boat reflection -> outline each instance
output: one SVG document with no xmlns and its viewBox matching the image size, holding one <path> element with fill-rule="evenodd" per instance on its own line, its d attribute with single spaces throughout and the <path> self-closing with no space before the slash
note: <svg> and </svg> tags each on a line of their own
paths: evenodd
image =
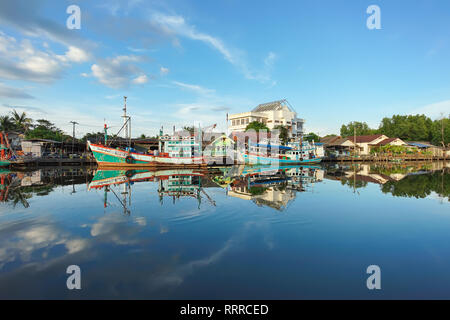
<svg viewBox="0 0 450 320">
<path fill-rule="evenodd" d="M 161 206 L 171 203 L 175 204 L 184 199 L 196 200 L 198 209 L 204 203 L 215 206 L 219 195 L 251 201 L 261 207 L 269 207 L 283 212 L 296 197 L 297 193 L 314 192 L 314 185 L 324 180 L 338 180 L 341 185 L 353 189 L 354 193 L 372 184 L 379 185 L 381 192 L 396 196 L 422 198 L 435 194 L 443 201 L 450 198 L 450 162 L 429 162 L 427 163 L 381 164 L 343 164 L 308 166 L 284 166 L 280 167 L 239 165 L 223 167 L 213 167 L 206 169 L 174 169 L 153 171 L 146 169 L 123 170 L 117 169 L 109 170 L 74 168 L 44 168 L 27 172 L 15 172 L 3 169 L 0 173 L 0 202 L 15 207 L 29 208 L 31 197 L 48 195 L 61 186 L 71 186 L 69 193 L 74 194 L 78 188 L 74 186 L 86 184 L 89 191 L 103 190 L 103 204 L 105 208 L 109 206 L 108 199 L 118 201 L 125 215 L 130 215 L 131 194 L 134 183 L 146 183 L 155 187 Z"/>
<path fill-rule="evenodd" d="M 297 192 L 304 192 L 315 183 L 323 180 L 324 172 L 320 166 L 287 166 L 276 168 L 269 166 L 236 166 L 216 168 L 211 168 L 207 170 L 195 169 L 178 169 L 153 171 L 149 170 L 97 170 L 88 186 L 88 190 L 99 189 L 104 189 L 104 207 L 108 207 L 108 194 L 112 193 L 123 208 L 125 214 L 130 214 L 129 207 L 131 203 L 131 189 L 133 184 L 139 182 L 152 182 L 158 184 L 158 192 L 160 204 L 164 205 L 164 199 L 168 198 L 175 204 L 180 198 L 192 198 L 197 200 L 199 209 L 205 199 L 210 204 L 215 206 L 216 202 L 205 189 L 212 188 L 220 188 L 225 195 L 246 200 L 251 200 L 259 206 L 267 206 L 281 211 L 285 209 L 290 201 L 294 200 Z M 121 190 L 116 189 L 121 184 Z"/>
</svg>

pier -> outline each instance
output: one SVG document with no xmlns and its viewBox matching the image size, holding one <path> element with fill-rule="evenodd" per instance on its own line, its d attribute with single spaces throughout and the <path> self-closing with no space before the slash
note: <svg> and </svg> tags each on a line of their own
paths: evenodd
<svg viewBox="0 0 450 320">
<path fill-rule="evenodd" d="M 23 168 L 44 167 L 51 167 L 74 166 L 96 166 L 95 159 L 89 157 L 77 158 L 47 158 L 41 157 L 39 158 L 25 158 L 17 160 L 11 162 L 10 167 L 13 168 Z"/>
<path fill-rule="evenodd" d="M 450 158 L 445 156 L 435 156 L 427 155 L 416 154 L 412 155 L 406 155 L 398 157 L 390 156 L 364 156 L 354 157 L 350 156 L 334 157 L 326 157 L 322 159 L 322 162 L 393 162 L 416 161 L 425 161 L 429 162 L 434 161 L 445 161 L 450 160 Z"/>
</svg>

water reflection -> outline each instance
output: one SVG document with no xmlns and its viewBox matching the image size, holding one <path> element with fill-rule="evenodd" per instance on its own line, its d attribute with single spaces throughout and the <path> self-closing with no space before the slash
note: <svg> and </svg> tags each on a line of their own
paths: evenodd
<svg viewBox="0 0 450 320">
<path fill-rule="evenodd" d="M 304 192 L 316 182 L 323 181 L 324 171 L 320 166 L 287 166 L 274 169 L 270 166 L 237 166 L 217 168 L 212 168 L 208 170 L 180 169 L 155 171 L 145 170 L 97 170 L 92 180 L 88 186 L 89 190 L 100 189 L 104 190 L 104 207 L 108 206 L 108 194 L 112 194 L 123 208 L 126 215 L 130 213 L 127 207 L 131 202 L 131 186 L 138 182 L 155 182 L 158 186 L 159 201 L 162 206 L 167 199 L 174 204 L 182 198 L 192 198 L 197 200 L 199 210 L 203 201 L 215 206 L 215 201 L 207 192 L 207 188 L 220 188 L 228 196 L 253 201 L 256 205 L 270 207 L 281 211 L 285 209 L 289 203 L 295 199 L 297 192 Z M 121 185 L 121 189 L 115 190 L 114 186 Z"/>
<path fill-rule="evenodd" d="M 385 280 L 393 289 L 384 291 L 386 297 L 412 297 L 405 290 L 412 276 L 404 270 L 409 270 L 416 275 L 427 269 L 429 275 L 439 274 L 439 278 L 431 279 L 424 275 L 410 284 L 426 297 L 450 297 L 450 278 L 447 271 L 450 266 L 448 229 L 450 225 L 450 216 L 442 214 L 448 212 L 449 184 L 448 164 L 434 162 L 421 164 L 371 164 L 291 167 L 235 166 L 197 170 L 84 170 L 80 168 L 42 169 L 30 172 L 0 172 L 0 298 L 286 298 L 353 298 L 370 297 L 364 288 L 364 268 L 375 261 L 388 270 Z M 83 277 L 81 292 L 69 291 L 64 286 L 66 278 L 65 269 L 70 264 L 81 265 Z M 332 273 L 325 266 L 333 266 Z"/>
<path fill-rule="evenodd" d="M 448 173 L 450 165 L 444 162 L 430 162 L 426 163 L 385 164 L 364 164 L 327 167 L 326 179 L 340 180 L 342 184 L 347 186 L 355 190 L 361 188 L 367 187 L 369 183 L 380 185 L 382 193 L 391 193 L 393 196 L 423 198 L 435 194 L 443 200 L 450 201 L 450 176 Z"/>
<path fill-rule="evenodd" d="M 86 184 L 88 190 L 104 190 L 103 204 L 106 209 L 111 198 L 118 202 L 123 209 L 124 214 L 130 214 L 132 187 L 135 183 L 147 182 L 156 183 L 160 206 L 167 201 L 175 205 L 181 198 L 195 199 L 200 210 L 203 201 L 215 206 L 215 199 L 208 194 L 207 188 L 219 188 L 228 196 L 251 201 L 258 206 L 265 206 L 282 211 L 295 199 L 298 193 L 312 191 L 315 184 L 327 180 L 338 180 L 343 185 L 355 190 L 366 187 L 370 184 L 380 185 L 382 192 L 401 197 L 425 198 L 433 193 L 444 199 L 450 200 L 450 176 L 448 172 L 450 164 L 442 162 L 433 162 L 429 163 L 381 164 L 337 164 L 325 166 L 287 166 L 275 168 L 268 166 L 246 166 L 242 165 L 207 169 L 179 169 L 154 171 L 148 170 L 100 170 L 78 168 L 64 169 L 41 169 L 29 172 L 13 172 L 6 170 L 0 171 L 0 202 L 10 203 L 14 208 L 19 204 L 25 208 L 30 206 L 29 199 L 35 196 L 47 196 L 58 186 L 72 186 L 71 193 L 75 193 L 75 185 Z"/>
</svg>

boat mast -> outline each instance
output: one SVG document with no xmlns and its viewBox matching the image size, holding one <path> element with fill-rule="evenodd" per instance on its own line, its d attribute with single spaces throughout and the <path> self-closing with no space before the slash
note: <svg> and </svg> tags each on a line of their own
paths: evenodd
<svg viewBox="0 0 450 320">
<path fill-rule="evenodd" d="M 124 104 L 123 113 L 124 111 L 122 118 L 123 116 L 124 126 L 125 131 L 124 129 L 125 134 L 124 138 L 127 139 L 128 139 L 128 124 L 127 107 L 126 102 L 127 98 L 128 97 L 124 96 Z"/>
<path fill-rule="evenodd" d="M 124 96 L 124 106 L 123 110 L 124 112 L 122 117 L 124 122 L 123 129 L 124 127 L 124 136 L 125 140 L 128 140 L 129 147 L 131 147 L 131 123 L 130 118 L 131 117 L 127 116 L 127 96 Z"/>
</svg>

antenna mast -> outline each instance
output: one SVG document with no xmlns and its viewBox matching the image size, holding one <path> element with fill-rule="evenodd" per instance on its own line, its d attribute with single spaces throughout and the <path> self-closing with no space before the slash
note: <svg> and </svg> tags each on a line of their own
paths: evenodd
<svg viewBox="0 0 450 320">
<path fill-rule="evenodd" d="M 127 141 L 128 139 L 128 132 L 129 134 L 128 125 L 127 107 L 126 102 L 128 97 L 124 96 L 124 106 L 123 110 L 124 112 L 122 118 L 123 116 L 124 126 L 124 137 Z"/>
</svg>

